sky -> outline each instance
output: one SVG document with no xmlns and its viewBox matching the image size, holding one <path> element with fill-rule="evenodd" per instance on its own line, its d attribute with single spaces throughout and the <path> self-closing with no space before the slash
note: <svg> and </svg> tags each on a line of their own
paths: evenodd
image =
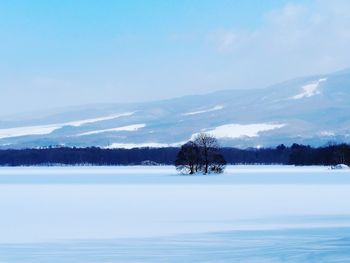
<svg viewBox="0 0 350 263">
<path fill-rule="evenodd" d="M 90 0 L 15 0 L 0 2 L 0 115 L 96 103 L 123 103 L 163 99 L 192 94 L 199 94 L 226 89 L 243 89 L 262 88 L 275 83 L 296 77 L 335 71 L 350 67 L 350 1 L 344 0 L 251 0 L 243 1 L 221 0 L 134 0 L 126 1 L 104 0 L 100 1 Z"/>
</svg>

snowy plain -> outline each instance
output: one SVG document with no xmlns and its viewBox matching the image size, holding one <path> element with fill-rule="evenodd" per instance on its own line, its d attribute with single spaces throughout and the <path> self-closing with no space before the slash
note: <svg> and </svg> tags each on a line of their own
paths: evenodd
<svg viewBox="0 0 350 263">
<path fill-rule="evenodd" d="M 261 166 L 229 166 L 224 175 L 193 176 L 179 175 L 172 166 L 151 167 L 137 166 L 133 167 L 0 167 L 0 262 L 350 262 L 350 170 L 331 170 L 327 167 Z"/>
</svg>

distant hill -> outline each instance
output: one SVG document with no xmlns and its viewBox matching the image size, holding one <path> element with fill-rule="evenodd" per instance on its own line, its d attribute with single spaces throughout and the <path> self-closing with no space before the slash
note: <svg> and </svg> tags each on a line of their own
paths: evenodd
<svg viewBox="0 0 350 263">
<path fill-rule="evenodd" d="M 0 119 L 0 148 L 15 148 L 40 147 L 53 145 L 85 147 L 92 146 L 115 148 L 127 148 L 147 146 L 155 147 L 176 146 L 188 140 L 195 134 L 202 131 L 209 132 L 216 136 L 224 146 L 244 147 L 258 147 L 275 146 L 282 143 L 289 145 L 293 143 L 308 144 L 315 146 L 323 145 L 329 141 L 338 142 L 350 142 L 350 70 L 340 72 L 294 79 L 262 89 L 255 89 L 227 90 L 204 95 L 188 96 L 166 100 L 142 103 L 107 105 L 81 106 L 74 109 L 60 110 L 52 114 L 39 113 L 31 118 L 18 116 Z"/>
</svg>

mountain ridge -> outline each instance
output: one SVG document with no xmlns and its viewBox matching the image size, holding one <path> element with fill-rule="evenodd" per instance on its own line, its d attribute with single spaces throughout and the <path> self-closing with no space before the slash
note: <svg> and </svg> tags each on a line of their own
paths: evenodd
<svg viewBox="0 0 350 263">
<path fill-rule="evenodd" d="M 350 69 L 345 71 L 328 74 L 321 74 L 293 79 L 261 89 L 253 89 L 225 90 L 199 95 L 190 95 L 169 99 L 150 102 L 114 104 L 96 104 L 92 106 L 77 106 L 74 111 L 68 110 L 46 116 L 23 120 L 15 120 L 8 122 L 0 119 L 0 148 L 11 148 L 40 147 L 54 145 L 74 146 L 83 147 L 90 146 L 109 147 L 156 146 L 160 147 L 178 145 L 188 140 L 195 134 L 199 132 L 209 132 L 216 136 L 224 146 L 249 147 L 274 146 L 278 144 L 304 143 L 319 146 L 329 141 L 350 142 L 350 92 Z"/>
</svg>

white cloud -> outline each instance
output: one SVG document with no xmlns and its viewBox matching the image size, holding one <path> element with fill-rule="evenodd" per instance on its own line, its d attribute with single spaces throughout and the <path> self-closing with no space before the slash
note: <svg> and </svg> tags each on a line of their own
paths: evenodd
<svg viewBox="0 0 350 263">
<path fill-rule="evenodd" d="M 208 38 L 216 47 L 218 51 L 223 52 L 227 52 L 232 51 L 235 46 L 239 45 L 240 39 L 240 35 L 232 31 L 223 29 L 221 29 L 209 34 Z"/>
<path fill-rule="evenodd" d="M 296 4 L 290 3 L 281 8 L 273 10 L 264 15 L 262 26 L 249 32 L 227 28 L 215 30 L 209 34 L 211 43 L 215 43 L 214 48 L 221 53 L 225 50 L 225 66 L 227 73 L 222 72 L 217 77 L 225 78 L 233 84 L 260 87 L 268 83 L 285 80 L 294 77 L 317 73 L 336 71 L 350 66 L 350 54 L 348 50 L 350 43 L 350 1 L 336 1 L 315 0 L 305 4 Z M 255 77 L 247 80 L 250 75 Z M 215 41 L 211 38 L 216 37 Z"/>
</svg>

